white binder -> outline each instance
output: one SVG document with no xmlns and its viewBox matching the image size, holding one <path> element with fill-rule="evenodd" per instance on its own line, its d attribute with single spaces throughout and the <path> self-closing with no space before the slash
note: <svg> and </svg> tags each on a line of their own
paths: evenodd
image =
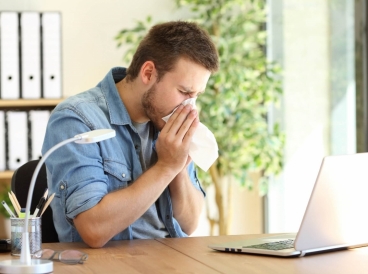
<svg viewBox="0 0 368 274">
<path fill-rule="evenodd" d="M 18 99 L 20 94 L 19 81 L 19 37 L 18 33 L 19 25 L 18 12 L 0 12 L 0 32 L 1 36 L 0 43 L 1 55 L 0 53 L 1 73 L 0 89 L 1 91 L 1 99 Z"/>
<path fill-rule="evenodd" d="M 5 146 L 5 116 L 4 111 L 1 111 L 0 109 L 0 171 L 4 171 L 6 168 L 6 163 Z"/>
<path fill-rule="evenodd" d="M 8 166 L 10 170 L 15 170 L 22 165 L 28 161 L 28 138 L 27 115 L 27 111 L 7 111 L 6 114 L 8 126 L 7 130 L 8 146 Z"/>
<path fill-rule="evenodd" d="M 41 29 L 40 22 L 40 14 L 37 12 L 22 12 L 20 16 L 21 32 L 21 72 L 22 83 L 21 88 L 22 98 L 27 99 L 34 99 L 41 98 L 41 54 L 40 56 L 41 48 L 41 37 L 40 33 Z"/>
<path fill-rule="evenodd" d="M 42 34 L 43 74 L 43 98 L 62 98 L 61 81 L 61 16 L 59 12 L 43 12 L 41 18 L 42 30 Z"/>
<path fill-rule="evenodd" d="M 50 116 L 50 111 L 46 110 L 33 110 L 29 111 L 30 128 L 31 144 L 31 160 L 40 159 L 42 156 L 41 151 L 48 121 Z"/>
</svg>

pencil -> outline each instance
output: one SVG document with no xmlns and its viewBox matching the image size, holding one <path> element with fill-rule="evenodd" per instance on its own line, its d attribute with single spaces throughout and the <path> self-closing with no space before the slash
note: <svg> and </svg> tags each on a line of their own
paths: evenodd
<svg viewBox="0 0 368 274">
<path fill-rule="evenodd" d="M 48 199 L 45 204 L 40 215 L 41 217 L 42 215 L 49 205 L 53 199 L 55 195 L 55 193 L 53 193 Z"/>
<path fill-rule="evenodd" d="M 15 193 L 14 195 L 13 191 L 11 191 L 11 195 L 13 196 L 14 200 L 15 201 L 17 205 L 19 210 L 21 210 L 21 207 L 17 199 Z"/>
<path fill-rule="evenodd" d="M 15 210 L 18 217 L 20 216 L 20 211 L 17 206 L 12 195 L 9 193 L 8 192 L 9 198 Z"/>
</svg>

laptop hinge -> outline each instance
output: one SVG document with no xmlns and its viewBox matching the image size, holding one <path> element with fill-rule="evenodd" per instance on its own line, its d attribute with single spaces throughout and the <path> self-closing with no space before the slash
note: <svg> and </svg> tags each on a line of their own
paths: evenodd
<svg viewBox="0 0 368 274">
<path fill-rule="evenodd" d="M 300 257 L 304 257 L 306 255 L 306 251 L 299 251 L 301 252 L 299 256 Z"/>
</svg>

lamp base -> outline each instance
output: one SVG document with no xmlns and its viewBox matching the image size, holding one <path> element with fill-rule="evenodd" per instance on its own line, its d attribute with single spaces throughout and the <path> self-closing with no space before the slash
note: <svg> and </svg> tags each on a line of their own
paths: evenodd
<svg viewBox="0 0 368 274">
<path fill-rule="evenodd" d="M 53 272 L 53 262 L 49 260 L 31 259 L 31 263 L 29 264 L 25 264 L 23 263 L 19 260 L 10 260 L 0 261 L 0 273 L 49 273 Z"/>
</svg>

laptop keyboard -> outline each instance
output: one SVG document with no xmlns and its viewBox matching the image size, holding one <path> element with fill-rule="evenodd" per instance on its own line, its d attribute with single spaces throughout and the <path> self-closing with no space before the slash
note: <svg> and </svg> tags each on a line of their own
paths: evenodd
<svg viewBox="0 0 368 274">
<path fill-rule="evenodd" d="M 259 249 L 276 250 L 280 250 L 294 248 L 294 241 L 293 239 L 289 239 L 287 240 L 279 241 L 275 242 L 271 242 L 262 244 L 246 246 L 243 246 L 243 248 L 254 248 Z"/>
</svg>

